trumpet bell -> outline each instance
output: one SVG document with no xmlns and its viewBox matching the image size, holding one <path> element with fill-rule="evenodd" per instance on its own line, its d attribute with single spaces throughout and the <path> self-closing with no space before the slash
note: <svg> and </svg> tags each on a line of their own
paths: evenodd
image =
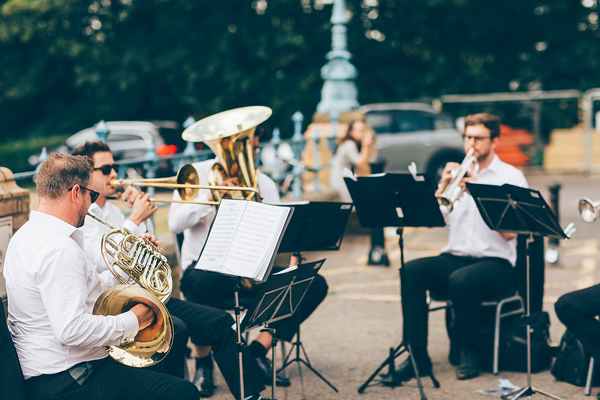
<svg viewBox="0 0 600 400">
<path fill-rule="evenodd" d="M 134 367 L 148 367 L 156 364 L 166 357 L 172 345 L 173 339 L 173 324 L 170 314 L 160 300 L 150 292 L 142 287 L 131 285 L 117 285 L 103 292 L 94 305 L 93 314 L 107 316 L 118 315 L 128 311 L 137 304 L 142 303 L 153 309 L 156 318 L 151 325 L 138 333 L 133 341 L 117 346 L 102 346 L 108 355 L 122 364 Z"/>
<path fill-rule="evenodd" d="M 594 202 L 588 198 L 584 198 L 579 201 L 579 211 L 581 216 L 584 221 L 590 223 L 595 221 L 599 217 L 598 208 L 600 205 L 598 202 Z"/>
</svg>

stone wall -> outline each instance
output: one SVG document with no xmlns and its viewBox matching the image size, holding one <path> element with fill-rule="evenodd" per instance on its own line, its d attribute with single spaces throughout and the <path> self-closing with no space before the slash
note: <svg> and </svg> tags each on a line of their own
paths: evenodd
<svg viewBox="0 0 600 400">
<path fill-rule="evenodd" d="M 18 186 L 14 180 L 12 172 L 8 168 L 0 167 L 0 297 L 6 310 L 7 301 L 6 296 L 5 282 L 2 274 L 4 263 L 4 258 L 9 241 L 15 231 L 22 226 L 29 219 L 30 203 L 29 190 L 23 189 Z"/>
</svg>

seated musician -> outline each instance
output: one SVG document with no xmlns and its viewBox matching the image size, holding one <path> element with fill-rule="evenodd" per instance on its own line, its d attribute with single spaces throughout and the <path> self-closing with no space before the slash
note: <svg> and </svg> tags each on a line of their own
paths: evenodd
<svg viewBox="0 0 600 400">
<path fill-rule="evenodd" d="M 479 370 L 476 350 L 473 346 L 477 341 L 477 337 L 481 300 L 503 295 L 514 289 L 515 281 L 513 267 L 516 261 L 516 234 L 499 233 L 488 228 L 481 216 L 472 197 L 466 191 L 461 198 L 455 202 L 452 210 L 447 217 L 449 228 L 449 241 L 438 256 L 412 260 L 406 264 L 401 276 L 401 292 L 403 315 L 403 338 L 410 341 L 420 376 L 433 376 L 432 364 L 427 351 L 428 323 L 428 306 L 426 302 L 427 291 L 446 294 L 452 302 L 454 314 L 453 330 L 451 334 L 452 345 L 460 349 L 460 358 L 456 372 L 457 379 L 468 379 L 478 376 Z M 522 172 L 500 160 L 495 153 L 500 137 L 500 122 L 497 117 L 481 113 L 467 116 L 464 123 L 464 148 L 467 153 L 472 147 L 479 164 L 478 175 L 468 173 L 464 181 L 495 185 L 510 184 L 527 187 L 527 182 Z M 460 164 L 448 162 L 443 172 L 439 188 L 435 195 L 440 195 L 453 178 L 452 173 Z M 396 369 L 398 380 L 407 381 L 415 376 L 413 366 L 408 359 Z"/>
<path fill-rule="evenodd" d="M 171 204 L 168 220 L 170 230 L 176 234 L 183 233 L 184 238 L 181 250 L 181 265 L 183 272 L 181 283 L 181 289 L 187 300 L 197 303 L 215 307 L 224 308 L 227 302 L 232 302 L 234 295 L 234 284 L 232 279 L 222 275 L 206 272 L 190 267 L 198 258 L 206 240 L 210 226 L 215 216 L 216 207 L 208 205 L 184 204 Z M 296 313 L 296 315 L 269 325 L 276 330 L 276 335 L 280 340 L 291 341 L 299 328 L 299 324 L 309 317 L 327 295 L 328 287 L 323 276 L 317 275 L 308 290 Z M 263 332 L 249 346 L 250 351 L 259 363 L 266 385 L 271 384 L 271 362 L 266 356 L 272 342 L 272 335 L 267 332 Z M 258 178 L 258 184 L 262 201 L 269 204 L 281 204 L 276 184 L 266 175 L 259 171 Z M 201 185 L 207 185 L 209 172 L 218 160 L 213 159 L 193 164 L 198 174 Z M 195 200 L 200 201 L 212 201 L 212 195 L 210 190 L 200 190 Z M 278 374 L 276 384 L 280 386 L 290 386 L 289 380 Z M 235 186 L 237 182 L 233 179 L 221 182 L 222 186 Z M 254 149 L 258 148 L 258 136 L 254 136 Z M 174 199 L 180 199 L 179 193 L 175 190 Z M 292 264 L 296 263 L 295 257 L 292 257 Z M 280 270 L 274 266 L 273 271 Z M 257 130 L 261 129 L 260 125 Z"/>
<path fill-rule="evenodd" d="M 585 349 L 596 361 L 600 360 L 600 322 L 597 318 L 600 314 L 600 284 L 598 284 L 587 288 L 567 293 L 561 296 L 555 304 L 555 310 L 558 318 L 574 335 L 581 342 Z M 600 392 L 597 397 L 600 398 Z"/>
<path fill-rule="evenodd" d="M 91 190 L 92 165 L 87 158 L 61 154 L 54 154 L 41 164 L 36 181 L 39 205 L 38 211 L 32 211 L 29 221 L 23 225 L 10 241 L 6 255 L 4 273 L 9 301 L 8 316 L 9 327 L 25 379 L 25 388 L 29 399 L 99 399 L 117 398 L 140 399 L 199 399 L 199 393 L 192 383 L 169 375 L 123 365 L 108 357 L 102 346 L 107 345 L 116 346 L 133 339 L 138 332 L 151 324 L 156 316 L 150 308 L 142 304 L 135 305 L 130 311 L 114 316 L 92 315 L 92 306 L 104 290 L 118 283 L 109 271 L 99 275 L 83 251 L 83 236 L 77 228 L 83 226 L 88 208 L 95 200 L 97 193 Z"/>
<path fill-rule="evenodd" d="M 239 376 L 235 333 L 231 328 L 234 322 L 229 314 L 219 309 L 196 304 L 172 297 L 166 305 L 174 320 L 185 326 L 193 344 L 201 350 L 207 346 L 213 346 L 215 359 L 232 393 L 239 397 Z M 149 202 L 149 196 L 130 186 L 120 198 L 131 204 L 132 212 L 127 220 L 118 208 L 107 199 L 115 194 L 115 187 L 109 183 L 116 178 L 118 168 L 107 144 L 100 142 L 89 142 L 74 150 L 73 154 L 87 156 L 94 165 L 91 187 L 99 193 L 98 199 L 90 207 L 88 212 L 117 228 L 124 227 L 135 233 L 141 234 L 147 231 L 153 232 L 153 223 L 148 219 L 156 210 L 156 206 Z M 101 253 L 101 239 L 109 227 L 87 216 L 85 223 L 81 229 L 84 233 L 85 251 L 99 273 L 108 270 Z M 258 395 L 264 388 L 257 364 L 249 354 L 243 357 L 244 369 L 245 393 Z M 203 368 L 198 366 L 194 383 L 200 392 L 201 397 L 210 397 L 214 391 L 213 381 L 208 387 L 203 380 Z M 172 364 L 166 372 L 178 375 L 182 373 L 185 351 L 179 348 L 179 355 L 172 360 L 164 360 Z M 179 342 L 184 341 L 184 349 L 188 346 L 186 337 L 179 338 L 177 329 L 174 338 Z M 213 358 L 209 358 L 211 371 Z"/>
</svg>

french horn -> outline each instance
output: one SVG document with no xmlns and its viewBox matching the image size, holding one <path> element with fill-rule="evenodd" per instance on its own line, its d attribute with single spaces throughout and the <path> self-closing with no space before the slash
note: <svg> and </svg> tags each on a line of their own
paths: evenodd
<svg viewBox="0 0 600 400">
<path fill-rule="evenodd" d="M 173 285 L 170 268 L 165 257 L 150 240 L 138 236 L 124 228 L 118 229 L 89 213 L 87 215 L 110 228 L 102 237 L 101 246 L 102 256 L 109 270 L 121 284 L 110 288 L 101 294 L 94 305 L 93 315 L 118 315 L 127 311 L 137 304 L 142 303 L 154 310 L 156 317 L 150 326 L 138 332 L 133 341 L 116 346 L 102 346 L 108 355 L 122 364 L 134 367 L 147 367 L 159 363 L 169 353 L 173 340 L 173 325 L 171 316 L 164 305 L 170 297 Z"/>
</svg>

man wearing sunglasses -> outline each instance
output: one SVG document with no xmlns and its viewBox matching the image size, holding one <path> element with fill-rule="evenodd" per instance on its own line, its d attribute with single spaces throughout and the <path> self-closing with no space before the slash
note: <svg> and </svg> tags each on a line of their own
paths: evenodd
<svg viewBox="0 0 600 400">
<path fill-rule="evenodd" d="M 155 317 L 154 312 L 144 304 L 137 304 L 130 311 L 113 316 L 92 315 L 92 307 L 102 292 L 119 283 L 108 271 L 99 275 L 83 250 L 84 244 L 80 228 L 84 223 L 87 210 L 98 195 L 91 188 L 92 165 L 87 158 L 61 154 L 54 154 L 41 164 L 36 180 L 39 203 L 38 211 L 32 211 L 29 221 L 23 225 L 10 241 L 6 255 L 4 273 L 9 300 L 8 317 L 9 327 L 24 376 L 27 396 L 30 400 L 55 399 L 106 399 L 110 398 L 194 400 L 200 398 L 197 389 L 190 383 L 178 378 L 144 369 L 125 366 L 108 357 L 102 346 L 115 346 L 132 340 L 138 332 L 151 324 Z"/>
<path fill-rule="evenodd" d="M 232 394 L 239 397 L 239 376 L 235 333 L 231 328 L 234 322 L 229 314 L 221 310 L 171 297 L 166 306 L 173 318 L 175 330 L 175 342 L 168 356 L 158 366 L 160 371 L 181 377 L 183 373 L 188 336 L 194 345 L 201 348 L 208 346 L 213 348 L 215 360 L 221 371 Z M 89 212 L 115 227 L 124 227 L 135 233 L 141 234 L 145 231 L 153 232 L 152 224 L 148 217 L 157 209 L 153 204 L 149 208 L 148 196 L 137 193 L 137 189 L 129 187 L 121 198 L 132 203 L 132 216 L 135 210 L 140 211 L 134 219 L 131 215 L 127 221 L 120 210 L 107 199 L 115 193 L 114 187 L 110 185 L 110 181 L 116 178 L 114 160 L 107 144 L 99 142 L 89 142 L 74 150 L 73 154 L 84 155 L 93 161 L 94 169 L 92 187 L 100 193 L 96 205 L 91 206 Z M 101 253 L 101 238 L 108 228 L 103 224 L 91 218 L 87 218 L 85 224 L 81 229 L 84 233 L 86 252 L 98 271 L 108 271 Z M 244 391 L 250 400 L 260 399 L 260 393 L 264 388 L 255 359 L 248 354 L 244 354 Z M 198 387 L 201 397 L 210 397 L 214 391 L 212 380 L 209 388 L 195 380 L 194 384 Z M 243 353 L 249 353 L 246 348 Z"/>
<path fill-rule="evenodd" d="M 427 291 L 444 294 L 452 301 L 453 319 L 451 338 L 453 348 L 460 356 L 449 361 L 457 366 L 456 377 L 461 380 L 474 378 L 479 375 L 478 357 L 476 348 L 479 316 L 482 301 L 506 294 L 514 289 L 515 280 L 513 268 L 516 261 L 516 233 L 499 233 L 488 228 L 481 216 L 472 197 L 466 191 L 459 200 L 455 201 L 451 213 L 445 218 L 449 228 L 449 241 L 438 256 L 412 260 L 405 265 L 402 272 L 403 337 L 410 342 L 420 376 L 433 376 L 432 363 L 427 351 L 428 319 Z M 466 154 L 472 147 L 479 164 L 479 171 L 476 175 L 468 173 L 461 183 L 462 188 L 467 181 L 491 185 L 502 185 L 506 183 L 523 187 L 529 186 L 521 171 L 501 161 L 495 153 L 500 137 L 500 120 L 492 115 L 482 113 L 467 116 L 464 125 L 464 149 Z M 459 163 L 448 163 L 444 169 L 437 194 L 441 194 L 454 179 L 453 171 L 459 167 Z M 396 369 L 396 380 L 407 381 L 415 376 L 412 362 L 408 359 Z"/>
</svg>

